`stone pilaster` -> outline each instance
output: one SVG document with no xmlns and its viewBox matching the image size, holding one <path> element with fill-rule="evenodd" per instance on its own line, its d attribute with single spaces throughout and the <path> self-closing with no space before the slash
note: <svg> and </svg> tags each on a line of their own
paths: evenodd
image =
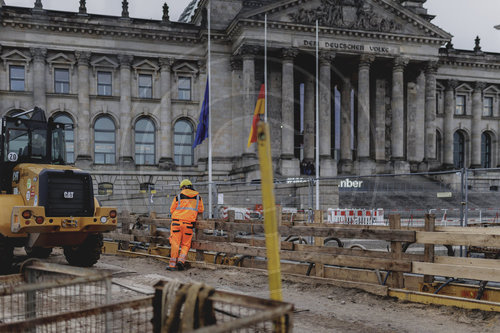
<svg viewBox="0 0 500 333">
<path fill-rule="evenodd" d="M 350 78 L 345 77 L 341 89 L 341 110 L 340 121 L 341 125 L 340 142 L 340 151 L 339 172 L 345 174 L 352 173 L 353 169 L 353 163 L 351 141 L 352 132 L 351 109 L 351 95 L 352 87 Z"/>
<path fill-rule="evenodd" d="M 481 121 L 483 106 L 482 92 L 487 85 L 483 82 L 476 82 L 474 88 L 472 96 L 472 113 L 471 136 L 472 141 L 471 144 L 471 155 L 472 161 L 471 168 L 481 168 Z"/>
<path fill-rule="evenodd" d="M 248 125 L 252 123 L 253 111 L 255 109 L 257 93 L 255 90 L 256 85 L 255 78 L 255 57 L 258 51 L 258 48 L 254 46 L 244 46 L 244 50 L 242 50 L 243 68 L 243 100 L 244 118 L 242 132 L 244 137 L 248 139 L 250 128 Z M 256 157 L 256 145 L 254 144 L 249 147 L 247 145 L 247 140 L 244 140 L 243 157 L 255 159 Z"/>
<path fill-rule="evenodd" d="M 372 174 L 375 170 L 375 165 L 370 158 L 370 129 L 371 125 L 370 114 L 370 65 L 375 60 L 373 56 L 362 55 L 361 57 L 358 69 L 358 89 L 357 93 L 358 99 L 358 108 L 357 113 L 358 117 L 357 126 L 357 157 L 356 170 L 361 174 Z"/>
<path fill-rule="evenodd" d="M 241 57 L 234 56 L 230 58 L 232 90 L 231 97 L 232 108 L 231 106 L 232 118 L 232 156 L 237 157 L 241 156 L 243 152 L 242 150 L 247 141 L 248 137 L 242 134 L 241 129 L 245 125 L 243 121 L 246 110 L 241 107 L 243 99 L 242 92 L 242 73 L 243 65 Z"/>
<path fill-rule="evenodd" d="M 404 113 L 404 71 L 405 67 L 408 63 L 408 60 L 403 58 L 396 58 L 394 61 L 392 77 L 392 97 L 391 101 L 392 117 L 391 147 L 392 149 L 392 160 L 394 164 L 394 173 L 404 173 L 409 172 L 409 164 L 404 159 L 404 128 L 405 124 Z"/>
<path fill-rule="evenodd" d="M 134 156 L 133 155 L 133 141 L 129 139 L 132 128 L 131 91 L 131 64 L 134 56 L 119 54 L 118 58 L 120 65 L 120 111 L 119 144 L 119 163 L 123 165 L 126 168 L 133 167 Z"/>
<path fill-rule="evenodd" d="M 33 95 L 34 105 L 39 107 L 45 110 L 46 108 L 46 61 L 47 49 L 43 48 L 31 48 L 31 52 L 33 59 Z"/>
<path fill-rule="evenodd" d="M 173 146 L 172 139 L 173 141 L 172 124 L 172 100 L 171 67 L 174 62 L 174 58 L 160 58 L 159 60 L 161 68 L 160 73 L 161 106 L 160 107 L 160 143 L 159 141 L 160 149 L 160 154 L 159 165 L 162 170 L 171 170 L 175 168 L 173 157 Z"/>
<path fill-rule="evenodd" d="M 294 59 L 298 54 L 298 50 L 294 48 L 282 49 L 282 105 L 281 109 L 282 117 L 281 139 L 282 143 L 281 162 L 281 174 L 285 176 L 295 176 L 300 174 L 299 160 L 294 157 L 294 101 L 295 97 L 294 90 Z"/>
<path fill-rule="evenodd" d="M 428 62 L 425 73 L 425 160 L 428 164 L 428 168 L 432 168 L 431 164 L 437 164 L 436 145 L 436 112 L 437 114 L 436 106 L 436 84 L 437 62 Z"/>
<path fill-rule="evenodd" d="M 443 166 L 450 169 L 454 167 L 453 152 L 454 143 L 453 138 L 453 117 L 455 110 L 455 94 L 454 90 L 458 84 L 458 82 L 454 80 L 448 80 L 446 86 L 444 100 L 444 113 L 445 111 L 443 126 L 444 146 L 445 148 L 443 153 L 444 157 Z"/>
<path fill-rule="evenodd" d="M 78 83 L 77 92 L 78 90 L 78 115 L 76 133 L 76 159 L 75 163 L 78 167 L 86 169 L 90 167 L 93 159 L 91 153 L 93 149 L 91 146 L 91 135 L 90 130 L 91 126 L 90 121 L 90 109 L 89 86 L 89 64 L 91 53 L 82 51 L 76 51 L 75 56 L 77 61 Z"/>
<path fill-rule="evenodd" d="M 319 142 L 320 164 L 320 177 L 332 177 L 337 175 L 337 162 L 332 158 L 331 149 L 331 142 L 332 130 L 331 126 L 332 120 L 332 103 L 331 67 L 335 57 L 335 53 L 326 51 L 321 51 L 319 62 L 320 60 L 319 105 Z"/>
</svg>

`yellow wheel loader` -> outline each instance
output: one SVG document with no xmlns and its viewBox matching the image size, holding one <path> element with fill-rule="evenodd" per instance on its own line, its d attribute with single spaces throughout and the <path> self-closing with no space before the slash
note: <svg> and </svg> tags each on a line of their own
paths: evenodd
<svg viewBox="0 0 500 333">
<path fill-rule="evenodd" d="M 65 145 L 65 129 L 69 125 L 47 121 L 43 109 L 35 108 L 11 117 L 2 117 L 0 141 L 1 145 L 0 168 L 0 273 L 4 274 L 10 271 L 12 265 L 14 247 L 24 247 L 29 256 L 41 258 L 49 257 L 53 247 L 63 247 L 65 256 L 70 265 L 89 267 L 95 264 L 100 257 L 102 244 L 102 233 L 116 229 L 117 221 L 117 209 L 109 207 L 101 207 L 94 197 L 92 181 L 90 174 L 71 166 L 65 165 L 66 150 Z"/>
</svg>

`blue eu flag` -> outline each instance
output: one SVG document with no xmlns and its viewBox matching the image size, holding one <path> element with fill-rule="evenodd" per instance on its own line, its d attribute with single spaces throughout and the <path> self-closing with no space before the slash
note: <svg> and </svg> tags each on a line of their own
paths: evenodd
<svg viewBox="0 0 500 333">
<path fill-rule="evenodd" d="M 208 137 L 209 133 L 209 81 L 207 77 L 207 83 L 203 102 L 199 119 L 199 123 L 197 128 L 196 135 L 194 142 L 192 147 L 194 148 L 199 145 Z"/>
</svg>

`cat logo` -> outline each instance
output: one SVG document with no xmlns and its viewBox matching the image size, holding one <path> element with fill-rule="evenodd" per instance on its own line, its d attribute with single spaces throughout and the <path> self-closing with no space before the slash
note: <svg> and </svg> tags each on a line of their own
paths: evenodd
<svg viewBox="0 0 500 333">
<path fill-rule="evenodd" d="M 73 199 L 74 196 L 74 192 L 65 191 L 64 194 L 64 198 L 67 199 Z"/>
</svg>

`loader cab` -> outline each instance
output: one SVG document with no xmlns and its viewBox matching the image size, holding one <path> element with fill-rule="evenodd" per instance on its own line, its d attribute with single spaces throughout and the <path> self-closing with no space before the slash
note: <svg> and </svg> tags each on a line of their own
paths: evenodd
<svg viewBox="0 0 500 333">
<path fill-rule="evenodd" d="M 28 118 L 23 117 L 25 113 L 12 117 L 6 116 L 2 118 L 0 142 L 1 146 L 0 163 L 0 190 L 4 193 L 12 193 L 11 183 L 12 181 L 12 171 L 15 166 L 22 163 L 47 164 L 64 165 L 66 153 L 64 131 L 69 125 L 46 120 L 43 110 L 34 108 Z"/>
</svg>

